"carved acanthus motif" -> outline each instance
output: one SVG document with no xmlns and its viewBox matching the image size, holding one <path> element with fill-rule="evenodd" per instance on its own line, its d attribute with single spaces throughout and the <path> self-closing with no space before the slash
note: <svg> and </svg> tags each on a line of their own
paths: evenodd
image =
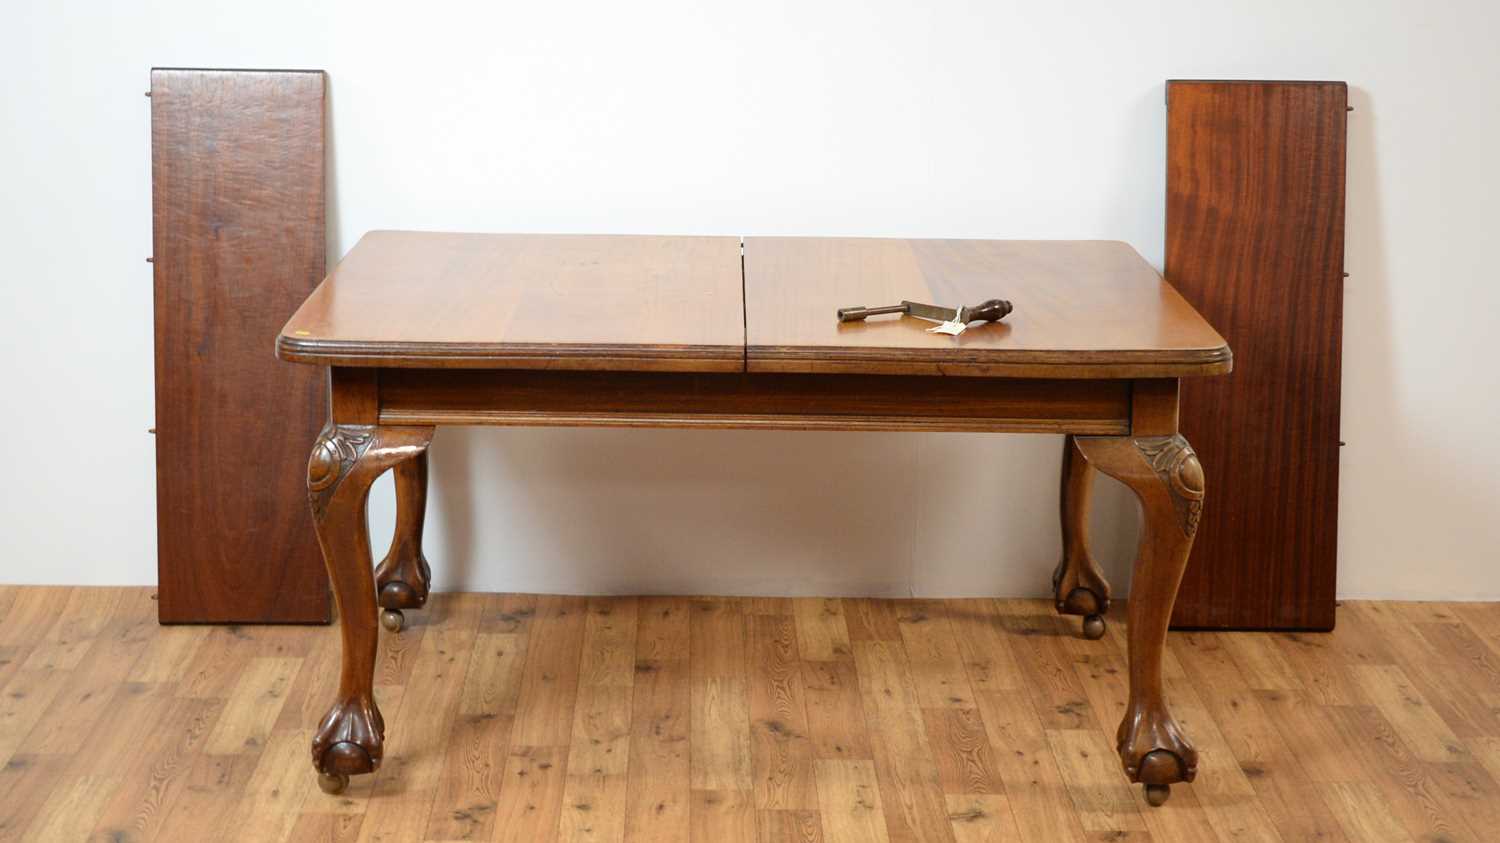
<svg viewBox="0 0 1500 843">
<path fill-rule="evenodd" d="M 1157 475 L 1167 486 L 1183 532 L 1189 538 L 1194 537 L 1200 519 L 1205 490 L 1204 476 L 1201 465 L 1194 451 L 1181 435 L 1137 438 L 1135 444 Z"/>
<path fill-rule="evenodd" d="M 349 425 L 335 425 L 331 423 L 324 427 L 311 453 L 308 466 L 308 483 L 309 497 L 315 516 L 322 519 L 328 505 L 339 485 L 373 441 L 375 428 L 371 426 Z"/>
</svg>

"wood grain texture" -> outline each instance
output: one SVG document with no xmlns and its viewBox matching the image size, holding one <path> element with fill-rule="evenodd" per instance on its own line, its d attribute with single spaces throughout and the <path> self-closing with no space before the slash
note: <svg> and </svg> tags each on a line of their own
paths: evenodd
<svg viewBox="0 0 1500 843">
<path fill-rule="evenodd" d="M 790 429 L 1000 431 L 1123 433 L 1129 429 L 1131 381 L 1059 379 L 957 379 L 926 377 L 783 374 L 618 373 L 387 369 L 379 371 L 380 421 L 390 424 L 446 424 L 683 427 Z"/>
<path fill-rule="evenodd" d="M 831 843 L 881 843 L 890 839 L 886 831 L 885 808 L 881 801 L 880 788 L 874 764 L 868 760 L 818 760 L 815 766 L 825 839 Z"/>
<path fill-rule="evenodd" d="M 704 807 L 711 807 L 710 815 L 718 816 L 727 806 L 745 804 L 745 810 L 754 811 L 751 723 L 745 621 L 739 600 L 694 601 L 690 617 L 690 784 L 695 791 L 720 795 L 692 805 L 694 815 Z"/>
<path fill-rule="evenodd" d="M 367 234 L 284 327 L 276 345 L 282 359 L 347 366 L 568 369 L 623 371 L 757 371 L 1114 378 L 1215 374 L 1230 371 L 1231 353 L 1221 337 L 1125 243 L 1098 241 L 960 241 L 827 238 L 750 238 L 741 261 L 738 238 L 472 234 L 378 231 Z M 833 314 L 849 298 L 969 301 L 974 289 L 1012 289 L 1018 313 L 955 338 L 924 333 L 929 323 L 907 318 L 839 324 Z"/>
<path fill-rule="evenodd" d="M 1219 82 L 1169 81 L 1165 273 L 1169 281 L 1222 332 L 1236 351 L 1236 372 L 1230 377 L 1183 382 L 1180 428 L 1193 442 L 1216 485 L 1215 503 L 1205 510 L 1194 556 L 1181 588 L 1173 620 L 1178 627 L 1328 629 L 1334 624 L 1343 282 L 1345 157 L 1347 86 L 1341 82 Z"/>
<path fill-rule="evenodd" d="M 929 744 L 917 695 L 922 689 L 916 684 L 909 668 L 907 654 L 900 643 L 880 641 L 853 644 L 867 726 L 871 734 L 874 766 L 879 780 L 888 833 L 892 841 L 918 842 L 951 840 L 952 830 L 948 822 L 940 772 Z"/>
<path fill-rule="evenodd" d="M 635 673 L 630 750 L 632 774 L 629 778 L 624 839 L 633 843 L 686 843 L 689 839 L 690 805 L 690 760 L 689 749 L 690 711 L 688 606 L 681 600 L 669 598 L 644 598 L 640 603 L 634 667 Z"/>
<path fill-rule="evenodd" d="M 1106 241 L 893 240 L 845 238 L 751 238 L 745 240 L 746 361 L 748 371 L 1112 378 L 1218 374 L 1231 370 L 1230 346 L 1128 244 Z M 925 332 L 932 323 L 908 317 L 875 317 L 862 322 L 840 323 L 833 318 L 837 308 L 859 305 L 879 306 L 909 300 L 952 306 L 994 297 L 1011 300 L 1016 310 L 1001 322 L 975 326 L 957 338 Z"/>
<path fill-rule="evenodd" d="M 965 645 L 975 708 L 913 708 L 946 675 L 912 672 L 903 639 L 855 636 L 854 655 L 807 663 L 853 683 L 855 703 L 839 720 L 891 724 L 812 761 L 812 808 L 756 809 L 756 787 L 692 790 L 689 771 L 690 678 L 699 659 L 701 682 L 736 672 L 749 686 L 750 721 L 730 724 L 735 742 L 761 718 L 759 698 L 794 700 L 785 658 L 794 639 L 786 620 L 825 624 L 816 614 L 746 614 L 750 600 L 679 598 L 557 598 L 520 595 L 435 595 L 422 615 L 438 622 L 380 638 L 378 662 L 420 629 L 407 670 L 376 691 L 395 727 L 380 771 L 339 798 L 318 792 L 307 769 L 306 743 L 335 675 L 340 635 L 330 627 L 245 627 L 208 638 L 201 627 L 157 626 L 149 590 L 22 587 L 0 597 L 0 662 L 33 665 L 0 676 L 0 840 L 509 841 L 551 841 L 576 836 L 646 841 L 1111 840 L 1492 840 L 1500 789 L 1500 726 L 1474 719 L 1496 692 L 1484 665 L 1500 662 L 1500 603 L 1441 607 L 1359 602 L 1345 604 L 1348 621 L 1330 634 L 1171 633 L 1168 693 L 1203 749 L 1204 774 L 1153 810 L 1134 793 L 1112 752 L 1113 726 L 1126 704 L 1123 637 L 1079 643 L 1045 601 L 845 601 L 846 615 L 943 616 Z M 536 664 L 544 674 L 572 664 L 577 674 L 577 694 L 554 694 L 557 746 L 476 746 L 466 722 L 508 722 Z M 1017 687 L 1045 682 L 1035 661 L 1014 655 L 1040 638 L 1060 644 L 1053 656 L 1080 679 L 1094 715 L 1045 726 L 1049 700 L 996 688 L 985 665 L 1012 664 Z M 1337 669 L 1353 677 L 1346 701 L 1322 703 L 1303 672 L 1268 667 L 1275 653 L 1299 640 L 1317 641 Z M 493 769 L 485 792 L 444 783 L 458 768 L 479 750 Z M 197 650 L 202 656 L 163 673 L 147 662 Z M 757 784 L 780 760 L 751 752 L 751 780 Z M 807 729 L 816 749 L 825 747 L 827 717 L 810 717 Z M 932 823 L 922 793 L 933 781 L 942 810 Z M 40 658 L 65 637 L 77 659 Z M 689 615 L 705 605 L 697 639 L 692 649 Z M 199 677 L 209 662 L 222 664 L 222 679 Z M 1110 610 L 1116 630 L 1128 608 L 1123 602 Z M 630 702 L 623 716 L 603 689 Z M 1050 627 L 1008 622 L 1019 617 L 1054 622 Z M 76 742 L 56 739 L 70 729 L 83 733 Z M 283 695 L 278 676 L 297 676 Z M 874 692 L 866 715 L 861 685 Z M 110 701 L 102 718 L 92 697 Z"/>
<path fill-rule="evenodd" d="M 757 809 L 766 810 L 816 810 L 818 806 L 813 768 L 814 752 L 810 738 L 796 632 L 792 617 L 787 615 L 749 615 L 746 619 L 752 762 Z"/>
<path fill-rule="evenodd" d="M 323 379 L 317 370 L 277 363 L 272 353 L 277 329 L 321 280 L 325 270 L 324 177 L 324 74 L 320 71 L 240 71 L 153 69 L 151 94 L 159 613 L 161 622 L 328 622 L 329 590 L 300 482 L 307 449 L 324 419 Z M 268 401 L 274 403 L 275 424 L 265 424 Z"/>
<path fill-rule="evenodd" d="M 647 371 L 742 371 L 744 327 L 738 238 L 480 234 L 374 231 L 364 236 L 284 327 L 276 345 L 284 360 L 355 366 L 494 367 Z"/>
</svg>

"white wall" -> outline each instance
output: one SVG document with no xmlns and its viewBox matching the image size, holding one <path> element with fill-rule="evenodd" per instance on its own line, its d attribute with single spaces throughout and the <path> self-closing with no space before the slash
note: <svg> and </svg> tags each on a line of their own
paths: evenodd
<svg viewBox="0 0 1500 843">
<path fill-rule="evenodd" d="M 1348 236 L 1340 589 L 1345 596 L 1498 598 L 1500 446 L 1488 429 L 1500 416 L 1500 378 L 1488 352 L 1500 298 L 1492 256 L 1496 221 L 1500 5 L 1492 2 L 1136 2 L 714 3 L 710 2 L 407 4 L 265 0 L 251 4 L 10 2 L 0 10 L 0 160 L 5 162 L 0 209 L 0 383 L 13 450 L 5 460 L 0 522 L 7 582 L 142 583 L 154 582 L 151 319 L 148 68 L 152 66 L 323 67 L 331 73 L 331 233 L 335 257 L 371 228 L 531 231 L 1126 239 L 1159 266 L 1163 244 L 1163 80 L 1170 77 L 1327 78 L 1351 82 Z M 807 433 L 446 429 L 435 440 L 429 551 L 440 587 L 492 590 L 1040 595 L 1058 551 L 1054 509 L 1059 440 L 1051 437 Z M 1133 504 L 1107 480 L 1096 518 L 1099 550 L 1123 586 L 1134 527 Z M 385 480 L 371 506 L 376 545 L 387 539 L 393 503 Z"/>
</svg>

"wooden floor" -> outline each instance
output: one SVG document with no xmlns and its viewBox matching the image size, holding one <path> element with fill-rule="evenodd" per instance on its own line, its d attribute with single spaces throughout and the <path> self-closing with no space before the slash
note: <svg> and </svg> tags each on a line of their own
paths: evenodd
<svg viewBox="0 0 1500 843">
<path fill-rule="evenodd" d="M 1123 623 L 1116 617 L 1103 641 L 1081 640 L 1075 618 L 1056 618 L 1046 601 L 925 601 L 546 597 L 442 594 L 398 636 L 383 634 L 376 683 L 389 731 L 384 767 L 335 798 L 317 790 L 309 756 L 310 730 L 331 699 L 340 661 L 335 628 L 158 626 L 149 589 L 0 588 L 0 840 L 360 840 L 897 841 L 1497 840 L 1500 831 L 1500 604 L 1346 603 L 1334 634 L 1172 634 L 1167 668 L 1169 701 L 1202 753 L 1198 781 L 1153 810 L 1125 779 L 1112 746 L 1126 691 Z"/>
</svg>

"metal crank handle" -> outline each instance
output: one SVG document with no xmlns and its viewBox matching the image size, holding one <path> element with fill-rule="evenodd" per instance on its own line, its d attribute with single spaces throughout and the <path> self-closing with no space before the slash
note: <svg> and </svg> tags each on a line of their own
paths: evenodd
<svg viewBox="0 0 1500 843">
<path fill-rule="evenodd" d="M 860 306 L 837 309 L 838 322 L 844 322 L 863 321 L 866 317 L 871 316 L 898 313 L 905 313 L 909 310 L 905 304 L 871 308 Z"/>
</svg>

